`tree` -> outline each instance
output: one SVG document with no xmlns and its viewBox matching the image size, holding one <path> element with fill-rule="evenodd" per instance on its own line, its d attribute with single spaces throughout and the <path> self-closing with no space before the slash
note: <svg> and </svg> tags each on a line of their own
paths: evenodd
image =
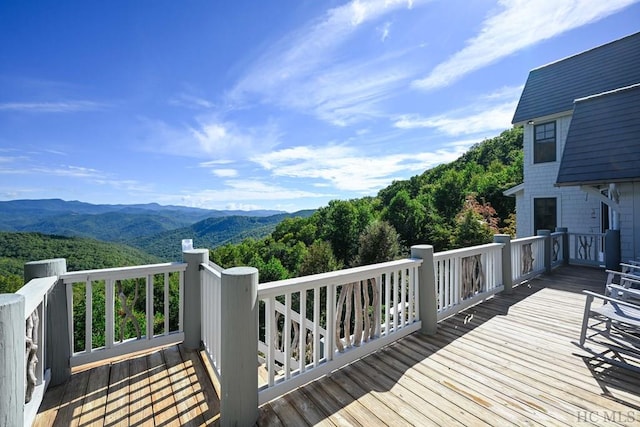
<svg viewBox="0 0 640 427">
<path fill-rule="evenodd" d="M 360 234 L 359 238 L 358 253 L 353 265 L 367 265 L 394 260 L 400 255 L 401 249 L 398 234 L 391 224 L 385 221 L 374 221 Z"/>
<path fill-rule="evenodd" d="M 456 247 L 467 247 L 491 242 L 493 235 L 499 232 L 497 225 L 498 221 L 495 210 L 487 203 L 480 203 L 476 200 L 475 195 L 472 194 L 467 197 L 464 207 L 456 218 L 456 228 L 454 234 L 454 243 Z"/>
<path fill-rule="evenodd" d="M 342 268 L 342 264 L 338 261 L 334 255 L 330 244 L 326 241 L 318 240 L 310 246 L 301 264 L 298 272 L 298 276 L 304 276 L 338 270 Z"/>
<path fill-rule="evenodd" d="M 402 243 L 407 247 L 421 242 L 424 237 L 424 228 L 426 215 L 426 211 L 423 205 L 417 199 L 411 199 L 409 193 L 405 190 L 401 190 L 393 198 L 388 206 L 382 211 L 382 219 L 389 222 L 399 234 Z"/>
</svg>

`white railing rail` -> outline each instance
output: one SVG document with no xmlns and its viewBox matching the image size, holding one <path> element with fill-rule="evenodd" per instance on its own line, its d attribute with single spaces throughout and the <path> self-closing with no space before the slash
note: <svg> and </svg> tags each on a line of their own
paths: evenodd
<svg viewBox="0 0 640 427">
<path fill-rule="evenodd" d="M 420 328 L 419 297 L 417 268 L 423 263 L 419 258 L 396 261 L 262 284 L 258 288 L 258 298 L 261 302 L 259 342 L 261 369 L 263 380 L 259 392 L 259 403 L 265 402 L 376 350 Z"/>
<path fill-rule="evenodd" d="M 473 247 L 434 253 L 434 267 L 436 287 L 438 302 L 438 320 L 448 317 L 494 294 L 503 290 L 502 275 L 502 249 L 504 245 L 499 243 L 493 243 Z"/>
<path fill-rule="evenodd" d="M 23 375 L 25 379 L 25 390 L 24 425 L 31 425 L 34 421 L 50 379 L 50 370 L 46 365 L 47 356 L 46 351 L 47 346 L 45 333 L 46 329 L 47 295 L 58 281 L 58 276 L 36 278 L 31 280 L 15 293 L 25 296 L 25 311 L 24 315 L 26 340 L 25 359 L 25 371 Z"/>
<path fill-rule="evenodd" d="M 544 258 L 544 248 L 545 236 L 533 236 L 511 240 L 511 251 L 512 279 L 514 284 L 520 283 L 544 272 L 545 271 Z"/>
<path fill-rule="evenodd" d="M 211 262 L 201 264 L 201 339 L 205 352 L 208 357 L 218 381 L 220 383 L 221 373 L 221 297 L 221 278 L 222 268 Z"/>
<path fill-rule="evenodd" d="M 79 300 L 77 305 L 85 309 L 75 314 L 84 318 L 84 322 L 76 322 L 73 309 L 69 309 L 68 326 L 71 339 L 71 367 L 158 346 L 179 343 L 185 338 L 182 331 L 183 319 L 183 310 L 184 274 L 187 264 L 181 263 L 164 263 L 151 265 L 70 272 L 60 276 L 66 286 L 68 307 L 74 307 L 74 300 Z M 99 331 L 98 336 L 104 336 L 104 342 L 94 343 L 94 330 Z M 77 325 L 84 330 L 83 334 L 75 330 Z M 176 321 L 170 323 L 170 319 L 176 317 L 176 307 L 178 311 Z M 135 333 L 125 331 L 134 327 Z M 156 317 L 162 320 L 156 323 Z M 173 299 L 174 307 L 170 307 Z"/>
</svg>

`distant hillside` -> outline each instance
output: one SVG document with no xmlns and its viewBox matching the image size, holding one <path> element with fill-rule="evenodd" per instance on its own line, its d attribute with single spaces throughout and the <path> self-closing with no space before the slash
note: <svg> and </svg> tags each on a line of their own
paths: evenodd
<svg viewBox="0 0 640 427">
<path fill-rule="evenodd" d="M 273 215 L 265 217 L 228 216 L 220 218 L 209 218 L 189 226 L 165 232 L 152 236 L 142 238 L 128 242 L 131 246 L 135 246 L 146 252 L 167 260 L 176 260 L 181 259 L 181 239 L 193 239 L 194 247 L 211 249 L 224 244 L 239 242 L 246 238 L 262 238 L 270 234 L 280 222 L 286 218 L 298 217 L 305 218 L 313 214 L 314 210 L 305 210 L 294 213 Z"/>
<path fill-rule="evenodd" d="M 118 205 L 97 205 L 75 201 L 65 201 L 58 199 L 48 199 L 44 200 L 24 200 L 0 201 L 0 231 L 33 231 L 51 234 L 92 237 L 102 240 L 115 241 L 124 241 L 144 235 L 148 235 L 189 225 L 207 218 L 230 216 L 230 215 L 263 217 L 283 213 L 279 211 L 260 210 L 252 211 L 229 210 L 225 211 L 203 209 L 179 206 L 164 206 L 156 204 Z"/>
<path fill-rule="evenodd" d="M 56 258 L 66 258 L 68 271 L 105 268 L 156 263 L 161 262 L 159 258 L 145 253 L 138 249 L 121 244 L 107 243 L 85 238 L 81 238 L 45 235 L 40 233 L 26 233 L 0 232 L 0 292 L 13 291 L 22 286 L 23 270 L 24 262 Z"/>
</svg>

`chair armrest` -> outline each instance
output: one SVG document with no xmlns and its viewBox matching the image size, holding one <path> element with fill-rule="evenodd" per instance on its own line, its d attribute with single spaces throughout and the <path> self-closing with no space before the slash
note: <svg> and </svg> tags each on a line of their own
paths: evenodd
<svg viewBox="0 0 640 427">
<path fill-rule="evenodd" d="M 637 309 L 639 307 L 638 304 L 631 303 L 627 301 L 596 293 L 591 291 L 585 290 L 583 290 L 583 294 L 596 298 L 601 299 L 605 301 L 610 302 Z M 623 288 L 621 289 L 625 289 L 627 288 Z"/>
<path fill-rule="evenodd" d="M 620 293 L 629 295 L 630 296 L 640 299 L 640 289 L 626 288 L 622 286 L 614 284 L 612 284 L 607 286 L 609 289 L 614 290 Z"/>
</svg>

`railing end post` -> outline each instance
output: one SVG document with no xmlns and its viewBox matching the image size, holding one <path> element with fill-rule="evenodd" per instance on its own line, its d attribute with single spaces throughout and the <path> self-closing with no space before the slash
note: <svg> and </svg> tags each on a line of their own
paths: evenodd
<svg viewBox="0 0 640 427">
<path fill-rule="evenodd" d="M 550 274 L 551 272 L 552 249 L 551 234 L 551 230 L 545 229 L 541 229 L 537 231 L 537 236 L 544 236 L 544 264 L 545 274 Z"/>
<path fill-rule="evenodd" d="M 69 320 L 74 307 L 68 307 L 66 286 L 62 280 L 58 280 L 47 297 L 45 351 L 46 357 L 45 366 L 51 369 L 51 376 L 50 385 L 54 386 L 63 383 L 69 379 L 71 375 L 70 361 L 72 349 L 72 336 L 69 327 Z M 35 278 L 59 276 L 67 272 L 66 259 L 62 258 L 52 259 L 28 262 L 24 264 L 24 273 L 25 283 Z"/>
<path fill-rule="evenodd" d="M 434 249 L 432 245 L 416 245 L 411 247 L 411 257 L 422 259 L 423 262 L 419 269 L 418 277 L 419 283 L 419 309 L 422 325 L 420 331 L 428 335 L 433 335 L 437 333 L 437 317 L 438 305 L 435 276 L 434 261 Z"/>
<path fill-rule="evenodd" d="M 220 413 L 221 426 L 254 425 L 258 417 L 258 270 L 253 267 L 234 267 L 223 271 L 221 281 L 221 387 L 222 391 Z"/>
<path fill-rule="evenodd" d="M 209 261 L 209 253 L 208 249 L 191 249 L 183 252 L 183 259 L 187 266 L 184 275 L 184 300 L 182 301 L 183 319 L 183 323 L 182 328 L 184 332 L 184 340 L 183 345 L 189 349 L 200 349 L 201 333 L 201 278 L 200 265 Z"/>
<path fill-rule="evenodd" d="M 0 339 L 2 343 L 0 347 L 0 392 L 0 424 L 10 426 L 24 424 L 25 382 L 26 369 L 25 352 L 26 339 L 25 330 L 25 297 L 18 294 L 0 294 Z"/>
</svg>

